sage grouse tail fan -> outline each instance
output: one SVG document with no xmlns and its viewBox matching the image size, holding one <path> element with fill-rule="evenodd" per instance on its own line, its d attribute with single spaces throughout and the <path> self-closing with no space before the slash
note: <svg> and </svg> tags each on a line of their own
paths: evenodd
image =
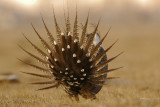
<svg viewBox="0 0 160 107">
<path fill-rule="evenodd" d="M 105 81 L 109 79 L 113 79 L 115 77 L 108 77 L 107 79 L 107 73 L 121 68 L 122 67 L 112 69 L 108 69 L 108 63 L 118 57 L 121 53 L 109 59 L 107 59 L 106 52 L 108 52 L 113 46 L 116 42 L 115 42 L 105 50 L 102 46 L 102 44 L 109 32 L 109 29 L 105 36 L 101 40 L 97 30 L 99 25 L 99 21 L 93 32 L 89 34 L 87 34 L 87 30 L 89 15 L 87 17 L 85 24 L 82 29 L 82 33 L 79 33 L 78 24 L 77 13 L 76 11 L 76 15 L 74 23 L 73 30 L 72 29 L 71 31 L 69 15 L 66 19 L 65 22 L 66 28 L 64 32 L 64 34 L 61 30 L 56 19 L 55 12 L 54 15 L 54 19 L 57 38 L 57 41 L 52 35 L 49 30 L 42 16 L 42 21 L 47 34 L 48 34 L 48 39 L 50 40 L 50 44 L 47 43 L 41 36 L 33 25 L 32 24 L 33 29 L 43 45 L 46 50 L 46 52 L 43 51 L 39 48 L 32 42 L 23 34 L 26 39 L 35 49 L 42 57 L 42 58 L 39 57 L 29 52 L 22 47 L 20 45 L 19 47 L 28 54 L 32 57 L 37 60 L 45 66 L 43 67 L 42 67 L 32 64 L 29 63 L 19 59 L 19 60 L 28 65 L 38 69 L 44 71 L 45 75 L 26 72 L 22 72 L 31 75 L 49 79 L 49 81 L 32 83 L 33 84 L 47 84 L 50 86 L 43 88 L 37 90 L 44 90 L 61 86 L 63 86 L 66 92 L 70 97 L 70 98 L 74 97 L 77 101 L 79 100 L 79 96 L 80 94 L 83 98 L 90 99 L 95 99 L 96 97 L 95 95 L 100 91 L 103 85 L 105 85 Z"/>
</svg>

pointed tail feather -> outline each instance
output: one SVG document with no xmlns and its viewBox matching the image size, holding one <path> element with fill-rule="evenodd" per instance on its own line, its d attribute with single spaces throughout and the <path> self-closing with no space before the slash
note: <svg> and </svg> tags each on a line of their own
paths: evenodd
<svg viewBox="0 0 160 107">
<path fill-rule="evenodd" d="M 124 67 L 119 67 L 117 68 L 106 70 L 99 72 L 94 72 L 93 76 L 94 74 L 94 76 L 98 76 L 106 74 L 110 72 L 118 70 Z"/>
<path fill-rule="evenodd" d="M 110 48 L 108 48 L 104 51 L 101 53 L 99 54 L 101 55 L 96 56 L 93 60 L 92 65 L 96 65 L 100 60 L 100 59 L 104 57 L 109 50 L 116 44 L 118 40 L 117 40 L 110 46 L 108 47 Z"/>
<path fill-rule="evenodd" d="M 34 76 L 46 78 L 50 79 L 54 77 L 50 75 L 44 75 L 32 73 L 25 72 L 21 71 L 22 73 Z"/>
<path fill-rule="evenodd" d="M 48 37 L 50 40 L 52 47 L 55 48 L 54 46 L 54 42 L 55 40 L 51 33 L 50 32 L 42 16 L 41 16 L 43 24 L 47 32 Z"/>
<path fill-rule="evenodd" d="M 41 41 L 45 49 L 48 51 L 48 48 L 51 52 L 52 50 L 48 44 L 40 35 L 35 28 L 31 22 L 31 25 L 37 35 Z"/>
<path fill-rule="evenodd" d="M 103 43 L 104 40 L 107 36 L 111 28 L 111 26 L 106 34 L 102 39 L 95 47 L 95 49 L 94 47 L 91 51 L 91 59 L 92 57 L 95 53 L 96 51 L 97 53 L 97 51 L 102 43 Z"/>
<path fill-rule="evenodd" d="M 100 21 L 101 20 L 99 20 L 97 25 L 93 33 L 91 34 L 94 35 L 90 37 L 87 44 L 85 48 L 85 49 L 86 54 L 88 50 L 93 42 L 94 38 L 98 28 Z"/>
<path fill-rule="evenodd" d="M 40 49 L 29 40 L 25 35 L 24 33 L 23 35 L 28 42 L 35 48 L 35 51 L 36 49 L 38 53 L 44 58 L 48 57 L 49 58 L 51 57 L 49 56 Z"/>
<path fill-rule="evenodd" d="M 41 88 L 35 91 L 45 90 L 57 87 L 60 85 L 58 84 L 54 84 L 56 85 L 48 86 L 50 87 Z"/>
<path fill-rule="evenodd" d="M 59 26 L 57 22 L 56 16 L 54 11 L 54 7 L 53 9 L 53 12 L 55 25 L 57 36 L 57 41 L 59 45 L 60 43 L 60 39 L 61 31 Z"/>
<path fill-rule="evenodd" d="M 49 62 L 42 59 L 36 56 L 29 52 L 19 45 L 18 45 L 22 50 L 34 58 L 39 62 L 40 62 L 45 65 L 49 65 L 47 64 L 51 65 L 50 64 Z"/>
<path fill-rule="evenodd" d="M 66 22 L 66 32 L 67 34 L 65 35 L 69 35 L 68 34 L 71 30 L 70 22 L 69 13 L 69 8 L 67 3 L 68 13 L 68 14 Z"/>
<path fill-rule="evenodd" d="M 78 18 L 77 13 L 78 15 L 77 10 L 77 6 L 76 9 L 76 15 L 74 24 L 73 35 L 73 39 L 77 39 L 79 41 L 78 26 Z"/>
<path fill-rule="evenodd" d="M 80 46 L 82 46 L 85 42 L 87 29 L 89 17 L 89 11 L 88 14 L 85 25 L 83 28 L 80 42 Z"/>
<path fill-rule="evenodd" d="M 106 78 L 100 78 L 96 80 L 98 81 L 102 81 L 115 79 L 119 78 L 120 77 L 110 77 Z"/>
<path fill-rule="evenodd" d="M 46 72 L 50 72 L 52 70 L 44 68 L 43 68 L 36 65 L 31 64 L 26 62 L 22 60 L 17 58 L 19 61 L 23 62 L 23 63 L 35 68 Z"/>
<path fill-rule="evenodd" d="M 52 84 L 56 82 L 54 81 L 46 81 L 44 82 L 37 82 L 31 83 L 29 84 L 37 85 L 50 84 Z"/>
<path fill-rule="evenodd" d="M 107 64 L 115 59 L 123 53 L 125 52 L 121 52 L 121 53 L 117 55 L 114 57 L 110 58 L 110 59 L 103 62 L 102 63 L 95 66 L 95 69 L 98 70 L 103 67 Z"/>
</svg>

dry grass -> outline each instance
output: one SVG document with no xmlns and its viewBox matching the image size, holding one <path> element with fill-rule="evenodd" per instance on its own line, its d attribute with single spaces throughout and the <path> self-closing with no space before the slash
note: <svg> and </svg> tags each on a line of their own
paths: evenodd
<svg viewBox="0 0 160 107">
<path fill-rule="evenodd" d="M 57 89 L 53 89 L 42 91 L 33 91 L 42 86 L 34 86 L 26 84 L 27 83 L 39 80 L 39 78 L 31 77 L 27 75 L 16 72 L 21 70 L 26 71 L 35 70 L 21 64 L 16 60 L 14 62 L 10 62 L 10 57 L 6 57 L 7 63 L 8 68 L 2 67 L 0 73 L 6 72 L 7 70 L 18 75 L 21 80 L 21 84 L 0 84 L 0 107 L 33 107 L 31 106 L 38 107 L 67 107 L 104 107 L 108 106 L 113 107 L 115 106 L 120 107 L 134 107 L 138 106 L 143 107 L 160 107 L 160 80 L 159 75 L 160 77 L 160 70 L 159 72 L 160 66 L 159 67 L 160 60 L 159 39 L 158 37 L 152 38 L 154 37 L 122 37 L 117 45 L 113 49 L 113 50 L 108 53 L 109 57 L 113 56 L 122 50 L 125 50 L 125 52 L 120 58 L 113 62 L 109 66 L 110 68 L 115 67 L 121 66 L 122 65 L 126 67 L 118 71 L 109 74 L 109 76 L 116 76 L 120 77 L 118 80 L 107 81 L 108 85 L 107 84 L 97 96 L 97 100 L 87 100 L 80 98 L 80 102 L 71 101 L 61 87 Z M 21 59 L 31 60 L 27 59 L 26 55 L 21 55 L 22 51 L 17 49 L 13 51 L 13 55 L 22 56 L 25 57 Z M 109 37 L 104 44 L 106 48 L 114 40 Z M 7 53 L 12 51 L 5 50 Z M 4 65 L 2 60 L 0 63 Z M 28 49 L 30 50 L 30 46 Z"/>
</svg>

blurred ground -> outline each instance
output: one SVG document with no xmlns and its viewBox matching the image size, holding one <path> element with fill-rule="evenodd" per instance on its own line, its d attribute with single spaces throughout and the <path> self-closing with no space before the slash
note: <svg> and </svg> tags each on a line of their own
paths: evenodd
<svg viewBox="0 0 160 107">
<path fill-rule="evenodd" d="M 6 47 L 1 46 L 1 59 L 0 63 L 1 67 L 0 72 L 2 74 L 7 72 L 15 74 L 19 76 L 22 83 L 18 84 L 0 84 L 0 103 L 1 107 L 4 106 L 37 106 L 55 106 L 59 107 L 64 106 L 68 107 L 72 106 L 85 107 L 94 107 L 92 106 L 98 107 L 113 106 L 126 107 L 131 106 L 156 107 L 160 106 L 160 77 L 159 79 L 160 71 L 159 73 L 160 65 L 159 67 L 160 59 L 159 55 L 160 53 L 158 46 L 160 45 L 159 41 L 160 37 L 139 37 L 137 36 L 133 37 L 118 37 L 120 40 L 108 54 L 108 57 L 111 57 L 122 51 L 126 51 L 123 55 L 114 61 L 109 64 L 109 68 L 124 66 L 124 68 L 120 70 L 110 73 L 109 76 L 121 77 L 115 80 L 107 81 L 108 85 L 103 88 L 101 92 L 97 96 L 97 100 L 93 101 L 81 99 L 79 103 L 70 100 L 61 88 L 48 90 L 46 91 L 40 91 L 38 92 L 34 91 L 42 86 L 33 86 L 26 83 L 40 80 L 38 78 L 22 74 L 18 71 L 25 71 L 40 72 L 19 62 L 16 57 L 23 59 L 27 61 L 33 61 L 24 52 L 17 48 L 16 44 L 11 44 L 13 48 L 9 47 L 5 48 Z M 114 37 L 112 31 L 103 44 L 105 48 L 114 41 L 115 41 L 117 37 Z M 32 51 L 31 45 L 26 45 L 24 37 L 23 37 L 17 42 L 24 46 L 28 50 Z M 33 41 L 38 44 L 39 44 L 39 41 Z M 32 39 L 35 40 L 35 38 Z"/>
</svg>

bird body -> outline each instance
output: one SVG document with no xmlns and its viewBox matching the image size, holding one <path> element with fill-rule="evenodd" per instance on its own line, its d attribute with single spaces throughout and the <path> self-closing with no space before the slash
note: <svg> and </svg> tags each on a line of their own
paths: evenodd
<svg viewBox="0 0 160 107">
<path fill-rule="evenodd" d="M 118 57 L 121 53 L 114 57 L 109 59 L 107 59 L 106 52 L 108 52 L 116 42 L 113 43 L 109 48 L 105 49 L 102 46 L 102 44 L 109 32 L 109 29 L 108 31 L 102 39 L 100 39 L 100 37 L 97 31 L 99 25 L 99 21 L 93 32 L 89 34 L 87 34 L 87 30 L 89 15 L 88 15 L 84 26 L 82 29 L 82 33 L 80 33 L 79 32 L 78 26 L 77 11 L 76 14 L 73 30 L 73 34 L 71 31 L 71 28 L 69 16 L 65 19 L 66 28 L 64 32 L 62 32 L 60 28 L 56 19 L 55 12 L 54 15 L 54 19 L 56 32 L 57 36 L 57 41 L 52 35 L 49 30 L 42 16 L 42 20 L 43 24 L 48 35 L 49 41 L 50 39 L 50 44 L 47 43 L 41 36 L 33 25 L 32 24 L 33 29 L 38 37 L 41 41 L 43 45 L 46 50 L 46 52 L 44 52 L 39 48 L 32 42 L 23 34 L 26 39 L 38 52 L 42 57 L 42 58 L 38 57 L 35 55 L 29 52 L 22 47 L 21 46 L 19 47 L 32 57 L 40 62 L 44 65 L 45 65 L 45 68 L 32 64 L 22 61 L 24 60 L 19 60 L 33 67 L 41 70 L 47 73 L 47 75 L 35 74 L 36 73 L 22 72 L 24 73 L 36 76 L 50 79 L 50 81 L 45 82 L 41 82 L 31 83 L 34 84 L 50 84 L 50 86 L 48 87 L 42 88 L 37 90 L 42 90 L 63 86 L 66 92 L 71 98 L 74 97 L 78 102 L 79 98 L 79 94 L 80 95 L 84 98 L 88 99 L 92 99 L 96 98 L 96 95 L 101 89 L 107 79 L 113 79 L 112 77 L 108 78 L 107 77 L 107 73 L 121 68 L 121 67 L 113 69 L 108 69 L 108 63 Z M 80 35 L 81 34 L 81 38 Z"/>
</svg>

